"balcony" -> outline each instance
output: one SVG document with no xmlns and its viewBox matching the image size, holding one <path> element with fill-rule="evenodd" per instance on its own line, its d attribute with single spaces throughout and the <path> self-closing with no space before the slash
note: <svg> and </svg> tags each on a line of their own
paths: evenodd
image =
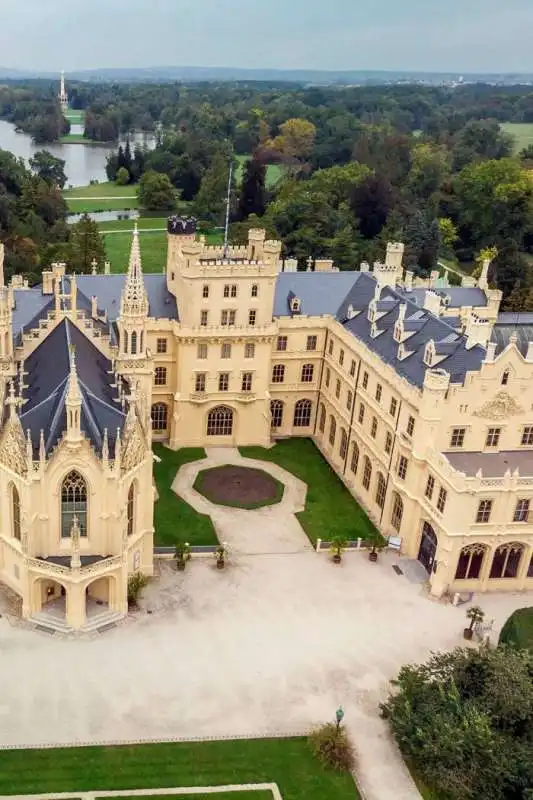
<svg viewBox="0 0 533 800">
<path fill-rule="evenodd" d="M 258 399 L 257 393 L 253 392 L 210 391 L 200 392 L 194 391 L 189 394 L 189 401 L 197 404 L 201 404 L 214 401 L 222 403 L 225 401 L 229 402 L 248 403 L 252 402 Z"/>
</svg>

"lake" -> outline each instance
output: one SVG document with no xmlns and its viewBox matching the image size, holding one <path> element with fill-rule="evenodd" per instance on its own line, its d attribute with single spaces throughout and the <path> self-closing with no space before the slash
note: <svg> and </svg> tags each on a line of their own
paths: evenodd
<svg viewBox="0 0 533 800">
<path fill-rule="evenodd" d="M 0 120 L 0 148 L 11 152 L 16 156 L 28 161 L 36 151 L 46 149 L 55 156 L 65 161 L 65 172 L 67 176 L 67 185 L 82 186 L 89 184 L 92 179 L 101 182 L 107 181 L 105 167 L 107 154 L 115 148 L 109 145 L 89 144 L 66 144 L 60 143 L 35 145 L 29 135 L 16 132 L 14 125 L 4 120 Z M 130 141 L 144 143 L 151 149 L 154 145 L 154 137 L 146 137 L 142 134 L 136 134 Z M 83 133 L 82 126 L 72 125 L 72 133 Z"/>
</svg>

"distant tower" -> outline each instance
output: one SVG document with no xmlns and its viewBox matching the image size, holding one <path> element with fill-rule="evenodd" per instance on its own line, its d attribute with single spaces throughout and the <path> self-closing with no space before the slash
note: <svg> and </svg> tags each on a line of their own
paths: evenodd
<svg viewBox="0 0 533 800">
<path fill-rule="evenodd" d="M 58 97 L 62 110 L 64 111 L 68 110 L 68 106 L 69 102 L 68 99 L 68 95 L 65 86 L 65 77 L 63 69 L 61 72 L 60 85 L 60 91 Z"/>
</svg>

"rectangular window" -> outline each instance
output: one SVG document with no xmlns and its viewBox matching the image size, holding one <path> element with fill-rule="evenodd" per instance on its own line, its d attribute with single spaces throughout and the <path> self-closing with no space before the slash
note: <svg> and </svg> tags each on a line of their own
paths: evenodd
<svg viewBox="0 0 533 800">
<path fill-rule="evenodd" d="M 219 391 L 228 391 L 229 385 L 229 373 L 224 372 L 219 374 L 219 378 L 218 387 Z"/>
<path fill-rule="evenodd" d="M 375 398 L 377 402 L 381 402 L 382 392 L 382 386 L 379 382 L 376 386 Z"/>
<path fill-rule="evenodd" d="M 407 435 L 412 436 L 414 432 L 415 424 L 415 420 L 413 416 L 409 416 L 407 424 Z"/>
<path fill-rule="evenodd" d="M 429 474 L 427 481 L 425 491 L 425 497 L 430 500 L 432 499 L 435 485 L 435 480 L 433 476 Z"/>
<path fill-rule="evenodd" d="M 252 310 L 249 310 L 248 320 L 248 324 L 251 326 L 255 326 L 256 322 L 257 311 L 254 309 L 250 309 Z"/>
<path fill-rule="evenodd" d="M 367 371 L 366 370 L 363 374 L 362 382 L 362 386 L 364 390 L 366 390 L 368 386 L 369 375 Z"/>
<path fill-rule="evenodd" d="M 362 402 L 359 406 L 358 419 L 359 423 L 363 425 L 365 413 L 365 408 Z"/>
<path fill-rule="evenodd" d="M 255 356 L 255 344 L 253 343 L 246 343 L 245 346 L 245 350 L 244 357 L 247 359 L 253 359 Z"/>
<path fill-rule="evenodd" d="M 154 384 L 158 386 L 166 385 L 167 381 L 167 371 L 166 367 L 156 367 L 155 372 Z"/>
<path fill-rule="evenodd" d="M 488 429 L 487 434 L 485 445 L 487 447 L 498 447 L 501 432 L 501 428 L 497 427 L 492 427 Z"/>
<path fill-rule="evenodd" d="M 221 325 L 223 326 L 227 326 L 228 324 L 229 314 L 228 310 L 222 310 L 221 315 Z"/>
<path fill-rule="evenodd" d="M 356 368 L 356 363 L 353 359 L 351 362 L 350 369 L 350 376 L 355 376 Z"/>
<path fill-rule="evenodd" d="M 404 456 L 400 456 L 398 463 L 398 468 L 397 472 L 398 476 L 401 480 L 405 480 L 407 472 L 408 466 L 408 459 Z"/>
<path fill-rule="evenodd" d="M 207 359 L 208 353 L 208 345 L 205 343 L 199 343 L 197 347 L 197 358 L 200 359 Z"/>
<path fill-rule="evenodd" d="M 307 336 L 307 338 L 306 347 L 307 351 L 313 351 L 317 349 L 317 336 L 315 335 L 309 335 L 311 336 Z"/>
<path fill-rule="evenodd" d="M 346 405 L 347 409 L 351 411 L 353 401 L 353 397 L 352 393 L 349 389 L 347 393 Z"/>
<path fill-rule="evenodd" d="M 273 366 L 272 375 L 272 383 L 283 383 L 284 379 L 285 371 L 285 365 L 281 364 L 277 364 Z"/>
<path fill-rule="evenodd" d="M 237 296 L 237 286 L 235 285 L 224 285 L 224 287 L 223 294 L 224 298 L 235 297 Z"/>
<path fill-rule="evenodd" d="M 252 372 L 246 372 L 242 374 L 242 385 L 241 387 L 243 392 L 250 392 L 252 389 Z"/>
<path fill-rule="evenodd" d="M 344 358 L 345 354 L 343 349 L 341 347 L 339 354 L 339 364 L 342 366 L 344 362 Z"/>
<path fill-rule="evenodd" d="M 304 364 L 302 367 L 301 377 L 301 381 L 309 383 L 313 381 L 314 373 L 314 368 L 313 364 Z"/>
<path fill-rule="evenodd" d="M 205 284 L 203 285 L 202 294 L 203 298 L 208 298 L 209 296 L 209 285 Z"/>
<path fill-rule="evenodd" d="M 232 348 L 231 343 L 224 342 L 221 346 L 221 358 L 223 359 L 227 359 L 231 358 L 231 356 Z"/>
<path fill-rule="evenodd" d="M 493 500 L 482 500 L 479 504 L 476 517 L 476 523 L 488 523 L 490 520 Z"/>
<path fill-rule="evenodd" d="M 287 336 L 278 336 L 277 341 L 277 348 L 276 346 L 277 351 L 286 351 L 287 349 Z"/>
<path fill-rule="evenodd" d="M 387 432 L 385 440 L 385 453 L 390 454 L 392 450 L 393 439 L 391 433 Z"/>
<path fill-rule="evenodd" d="M 256 298 L 254 297 L 258 297 L 258 288 L 259 288 L 257 284 L 253 284 L 251 288 L 251 297 Z"/>
<path fill-rule="evenodd" d="M 527 426 L 523 428 L 521 442 L 522 445 L 533 445 L 533 426 Z"/>
<path fill-rule="evenodd" d="M 206 310 L 202 310 L 201 313 L 200 321 L 200 325 L 204 327 L 207 326 L 208 322 L 208 311 Z"/>
<path fill-rule="evenodd" d="M 236 310 L 230 310 L 229 313 L 229 325 L 231 326 L 235 325 L 236 319 Z"/>
<path fill-rule="evenodd" d="M 157 338 L 156 347 L 156 352 L 159 354 L 163 354 L 167 353 L 167 339 L 165 338 Z"/>
<path fill-rule="evenodd" d="M 393 417 L 397 416 L 396 415 L 397 407 L 397 402 L 396 398 L 392 397 L 390 403 L 389 414 Z"/>
<path fill-rule="evenodd" d="M 328 388 L 330 384 L 330 373 L 331 375 L 329 368 L 326 368 L 325 377 L 325 384 L 326 388 Z"/>
<path fill-rule="evenodd" d="M 439 494 L 437 499 L 436 506 L 439 512 L 443 513 L 445 508 L 447 497 L 447 491 L 442 487 L 439 488 Z"/>
<path fill-rule="evenodd" d="M 462 447 L 464 442 L 466 428 L 453 428 L 450 443 L 450 447 Z"/>
<path fill-rule="evenodd" d="M 336 384 L 335 392 L 335 396 L 337 399 L 340 398 L 341 386 L 341 381 L 337 379 Z"/>
<path fill-rule="evenodd" d="M 237 285 L 231 285 L 231 287 L 230 296 L 233 298 L 237 297 Z"/>
<path fill-rule="evenodd" d="M 372 438 L 376 438 L 376 437 L 378 426 L 377 418 L 373 416 L 372 420 L 371 429 L 371 434 Z"/>
<path fill-rule="evenodd" d="M 205 392 L 206 384 L 206 373 L 197 373 L 195 379 L 195 392 Z"/>
<path fill-rule="evenodd" d="M 517 503 L 514 514 L 513 519 L 514 522 L 529 522 L 529 509 L 530 501 L 527 499 L 520 499 Z"/>
<path fill-rule="evenodd" d="M 330 340 L 329 343 L 328 347 L 328 351 L 329 355 L 333 355 L 334 345 L 334 344 L 333 340 Z"/>
</svg>

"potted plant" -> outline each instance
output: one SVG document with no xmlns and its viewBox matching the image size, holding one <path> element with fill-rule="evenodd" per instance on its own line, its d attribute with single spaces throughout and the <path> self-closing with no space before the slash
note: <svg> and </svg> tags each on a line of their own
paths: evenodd
<svg viewBox="0 0 533 800">
<path fill-rule="evenodd" d="M 228 550 L 227 545 L 224 541 L 223 543 L 219 544 L 214 553 L 216 561 L 216 565 L 217 569 L 223 569 L 225 566 L 225 561 L 228 554 Z"/>
<path fill-rule="evenodd" d="M 374 563 L 378 561 L 378 554 L 380 553 L 383 548 L 381 546 L 377 545 L 372 545 L 372 547 L 369 553 L 369 561 Z"/>
<path fill-rule="evenodd" d="M 478 606 L 471 606 L 466 612 L 466 616 L 470 621 L 469 627 L 465 628 L 463 632 L 464 639 L 469 640 L 469 641 L 473 638 L 473 634 L 474 626 L 478 623 L 482 622 L 484 618 L 485 614 L 483 610 Z"/>
<path fill-rule="evenodd" d="M 186 562 L 191 559 L 191 550 L 190 546 L 188 542 L 182 543 L 180 542 L 176 547 L 175 553 L 176 563 L 177 570 L 181 571 L 185 570 Z"/>
<path fill-rule="evenodd" d="M 342 554 L 345 549 L 347 545 L 346 539 L 340 536 L 335 536 L 331 541 L 330 546 L 330 550 L 332 554 L 332 558 L 333 562 L 337 564 L 341 563 L 342 559 Z"/>
</svg>

